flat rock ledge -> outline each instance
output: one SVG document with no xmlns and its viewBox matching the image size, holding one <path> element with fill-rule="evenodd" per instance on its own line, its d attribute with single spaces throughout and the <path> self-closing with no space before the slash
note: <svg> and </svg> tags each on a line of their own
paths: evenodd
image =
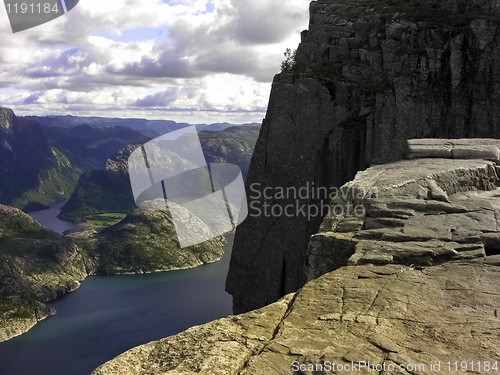
<svg viewBox="0 0 500 375">
<path fill-rule="evenodd" d="M 369 264 L 398 264 L 420 267 L 430 266 L 451 260 L 474 259 L 500 265 L 500 196 L 498 167 L 494 161 L 479 159 L 460 159 L 428 158 L 426 153 L 426 158 L 406 160 L 372 167 L 358 174 L 356 179 L 343 186 L 331 204 L 331 211 L 324 220 L 318 233 L 311 237 L 306 268 L 307 278 L 311 280 L 343 266 Z M 440 148 L 447 140 L 433 140 Z"/>
<path fill-rule="evenodd" d="M 316 364 L 330 362 L 345 364 L 368 362 L 373 365 L 398 366 L 424 365 L 419 370 L 376 372 L 382 374 L 429 374 L 431 364 L 460 360 L 489 361 L 500 361 L 500 320 L 497 316 L 500 308 L 500 294 L 494 286 L 500 284 L 500 267 L 468 261 L 457 261 L 420 270 L 398 265 L 375 266 L 371 265 L 344 267 L 310 282 L 298 292 L 287 296 L 278 302 L 256 311 L 219 320 L 189 329 L 183 333 L 143 345 L 128 351 L 95 370 L 92 375 L 218 374 L 313 374 L 307 371 L 292 371 L 292 363 Z M 363 368 L 360 372 L 345 373 L 374 374 Z M 458 374 L 474 372 L 444 372 Z"/>
<path fill-rule="evenodd" d="M 326 374 L 332 363 L 343 366 L 366 365 L 336 372 L 350 374 L 493 374 L 497 371 L 490 367 L 447 368 L 448 362 L 465 361 L 493 365 L 500 362 L 500 193 L 497 160 L 489 154 L 479 154 L 472 144 L 466 154 L 452 153 L 436 157 L 436 148 L 462 146 L 468 142 L 458 140 L 420 140 L 409 143 L 410 160 L 375 166 L 358 174 L 356 179 L 343 186 L 331 204 L 332 211 L 324 220 L 319 233 L 311 237 L 305 271 L 310 281 L 301 289 L 266 307 L 245 314 L 233 316 L 189 329 L 177 335 L 143 345 L 128 351 L 95 370 L 92 375 L 215 374 Z"/>
</svg>

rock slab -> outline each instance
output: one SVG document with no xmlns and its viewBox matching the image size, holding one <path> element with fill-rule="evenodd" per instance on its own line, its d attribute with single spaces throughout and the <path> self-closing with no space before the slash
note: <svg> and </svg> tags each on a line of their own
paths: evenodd
<svg viewBox="0 0 500 375">
<path fill-rule="evenodd" d="M 95 370 L 92 375 L 141 375 L 202 373 L 207 374 L 312 374 L 313 372 L 292 372 L 292 363 L 313 364 L 332 362 L 342 365 L 366 361 L 376 366 L 407 366 L 409 371 L 379 372 L 386 374 L 431 374 L 429 365 L 458 360 L 500 362 L 500 320 L 497 316 L 500 303 L 500 267 L 468 261 L 459 261 L 419 270 L 399 265 L 376 266 L 372 265 L 344 267 L 308 283 L 305 287 L 274 304 L 252 312 L 215 321 L 202 326 L 194 327 L 180 334 L 132 349 Z M 423 371 L 417 371 L 409 366 L 418 364 L 423 365 Z M 365 369 L 355 373 L 368 374 L 373 372 Z"/>
</svg>

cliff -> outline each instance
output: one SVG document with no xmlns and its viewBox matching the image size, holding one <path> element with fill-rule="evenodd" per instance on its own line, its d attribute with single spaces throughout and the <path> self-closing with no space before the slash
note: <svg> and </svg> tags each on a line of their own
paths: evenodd
<svg viewBox="0 0 500 375">
<path fill-rule="evenodd" d="M 73 241 L 67 237 L 61 236 L 43 227 L 21 211 L 11 207 L 0 205 L 0 342 L 21 334 L 28 330 L 39 321 L 55 312 L 45 303 L 77 288 L 79 284 L 87 275 L 87 268 L 83 256 Z"/>
<path fill-rule="evenodd" d="M 320 212 L 310 217 L 302 213 L 289 215 L 261 215 L 250 210 L 250 215 L 237 231 L 226 288 L 233 296 L 235 313 L 264 306 L 303 286 L 307 278 L 305 269 L 310 236 L 317 232 L 324 215 L 320 209 L 329 203 L 331 196 L 316 196 L 311 193 L 297 199 L 265 198 L 263 192 L 286 188 L 337 188 L 354 177 L 356 172 L 372 165 L 400 160 L 407 151 L 406 139 L 415 138 L 458 138 L 481 137 L 496 138 L 500 136 L 500 100 L 498 88 L 500 83 L 499 4 L 494 1 L 374 1 L 323 1 L 311 2 L 309 30 L 302 33 L 302 40 L 289 70 L 274 78 L 268 110 L 252 159 L 247 185 L 252 194 L 249 199 L 258 207 L 268 204 L 283 209 L 290 205 L 317 207 Z"/>
<path fill-rule="evenodd" d="M 396 263 L 412 267 L 424 267 L 454 260 L 483 258 L 500 260 L 499 203 L 499 171 L 500 141 L 483 139 L 457 140 L 423 139 L 410 141 L 410 160 L 375 166 L 359 173 L 356 179 L 344 185 L 331 203 L 332 209 L 324 219 L 319 232 L 311 237 L 307 253 L 306 272 L 309 280 L 341 267 L 349 265 L 376 264 L 380 265 Z M 437 157 L 445 148 L 461 158 Z M 473 159 L 478 155 L 491 160 Z"/>
<path fill-rule="evenodd" d="M 491 287 L 500 281 L 498 267 L 461 262 L 435 267 L 421 271 L 393 265 L 376 267 L 370 266 L 347 267 L 331 273 L 309 283 L 302 289 L 262 309 L 195 327 L 175 336 L 146 344 L 128 351 L 98 368 L 92 375 L 124 375 L 191 374 L 195 373 L 219 375 L 318 374 L 332 373 L 332 362 L 341 369 L 338 373 L 357 374 L 466 374 L 446 368 L 446 362 L 463 359 L 489 363 L 489 370 L 475 373 L 494 374 L 493 366 L 500 358 L 496 333 L 500 325 L 493 312 L 500 301 L 499 295 L 491 292 Z M 431 364 L 440 364 L 440 371 L 431 371 Z"/>
<path fill-rule="evenodd" d="M 39 124 L 35 122 L 18 118 L 10 109 L 0 108 L 0 203 L 23 208 L 26 204 L 34 202 L 48 204 L 66 199 L 70 195 L 78 177 L 78 172 L 74 170 L 68 158 L 61 152 L 50 145 Z"/>
<path fill-rule="evenodd" d="M 330 206 L 332 214 L 326 217 L 319 232 L 311 241 L 307 263 L 310 280 L 304 287 L 261 309 L 191 328 L 180 334 L 134 348 L 98 368 L 92 375 L 209 374 L 322 374 L 331 372 L 369 374 L 496 373 L 500 359 L 498 343 L 500 291 L 500 211 L 498 163 L 500 141 L 481 139 L 482 147 L 467 140 L 452 141 L 420 140 L 410 143 L 413 159 L 417 154 L 424 157 L 375 166 L 359 174 L 356 179 L 344 185 Z M 460 156 L 466 159 L 435 158 L 442 150 L 468 150 Z M 357 214 L 334 215 L 334 207 L 347 207 L 358 207 Z M 453 361 L 475 361 L 465 369 L 453 366 Z M 479 154 L 497 161 L 474 158 Z"/>
</svg>

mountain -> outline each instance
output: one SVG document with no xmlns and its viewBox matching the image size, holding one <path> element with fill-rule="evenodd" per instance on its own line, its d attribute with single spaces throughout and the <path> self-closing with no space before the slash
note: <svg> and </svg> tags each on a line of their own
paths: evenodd
<svg viewBox="0 0 500 375">
<path fill-rule="evenodd" d="M 187 123 L 179 123 L 169 120 L 152 120 L 132 118 L 125 119 L 119 118 L 91 117 L 61 116 L 26 116 L 25 118 L 39 123 L 43 126 L 62 128 L 72 128 L 82 125 L 86 125 L 104 127 L 125 127 L 142 133 L 148 137 L 153 138 L 178 129 L 192 125 Z M 196 124 L 198 131 L 208 130 L 217 131 L 223 130 L 237 125 L 226 123 L 216 123 L 212 124 Z M 254 123 L 250 123 L 237 126 L 260 126 L 260 124 Z"/>
<path fill-rule="evenodd" d="M 73 193 L 67 203 L 62 207 L 60 217 L 61 219 L 75 222 L 80 222 L 85 221 L 85 217 L 92 214 L 108 212 L 119 213 L 127 213 L 132 211 L 136 207 L 133 196 L 128 175 L 128 169 L 127 162 L 128 158 L 137 146 L 130 145 L 120 151 L 106 162 L 103 169 L 90 171 L 81 175 Z"/>
<path fill-rule="evenodd" d="M 500 40 L 497 31 L 500 25 L 499 6 L 494 2 L 456 0 L 394 1 L 335 1 L 320 0 L 311 3 L 309 30 L 302 32 L 295 58 L 284 72 L 274 78 L 268 109 L 252 160 L 246 186 L 260 187 L 252 203 L 258 207 L 272 203 L 277 213 L 291 206 L 310 208 L 313 214 L 309 216 L 302 211 L 292 215 L 251 215 L 237 229 L 226 289 L 233 296 L 235 312 L 248 311 L 271 303 L 303 286 L 307 279 L 305 269 L 310 239 L 318 230 L 331 199 L 329 195 L 312 193 L 320 191 L 333 191 L 355 177 L 356 173 L 372 165 L 402 160 L 407 150 L 407 140 L 414 138 L 500 138 Z M 302 188 L 308 192 L 300 197 L 264 198 L 263 189 L 269 194 L 285 188 L 297 191 Z"/>
<path fill-rule="evenodd" d="M 200 141 L 208 163 L 229 163 L 237 165 L 241 168 L 243 178 L 246 179 L 248 172 L 251 157 L 260 131 L 260 127 L 254 126 L 240 126 L 228 128 L 222 131 L 215 132 L 204 131 L 199 133 Z"/>
<path fill-rule="evenodd" d="M 25 332 L 39 321 L 55 312 L 44 303 L 75 289 L 79 286 L 79 282 L 87 276 L 87 269 L 84 258 L 74 241 L 44 228 L 27 215 L 16 208 L 0 205 L 0 341 L 4 341 Z"/>
<path fill-rule="evenodd" d="M 39 123 L 16 117 L 11 109 L 0 108 L 0 203 L 22 208 L 29 203 L 33 202 L 48 204 L 66 199 L 69 197 L 78 178 L 79 172 L 74 167 L 64 153 L 50 144 Z"/>
<path fill-rule="evenodd" d="M 76 222 L 84 221 L 85 217 L 96 213 L 112 212 L 121 213 L 130 213 L 136 207 L 134 201 L 129 179 L 127 161 L 136 146 L 129 146 L 119 152 L 107 161 L 102 170 L 96 170 L 86 173 L 81 176 L 73 194 L 61 211 L 60 217 L 65 220 Z M 260 128 L 256 127 L 234 127 L 218 132 L 212 132 L 204 131 L 199 133 L 200 141 L 208 163 L 232 163 L 241 167 L 243 176 L 246 177 L 251 157 Z"/>
<path fill-rule="evenodd" d="M 71 161 L 73 165 L 77 165 L 84 170 L 100 169 L 108 158 L 112 157 L 115 153 L 131 144 L 141 144 L 147 142 L 150 138 L 137 131 L 132 130 L 129 128 L 120 126 L 110 127 L 105 127 L 98 125 L 87 125 L 83 124 L 72 127 L 43 126 L 43 132 L 52 146 L 62 151 Z"/>
<path fill-rule="evenodd" d="M 174 225 L 168 212 L 135 210 L 121 222 L 98 233 L 84 234 L 79 233 L 73 237 L 59 235 L 43 227 L 29 216 L 16 208 L 0 205 L 0 343 L 27 331 L 38 322 L 56 312 L 46 303 L 78 288 L 81 281 L 91 274 L 149 273 L 154 272 L 190 268 L 219 260 L 223 254 L 224 238 L 218 237 L 197 245 L 181 249 L 176 238 Z M 199 230 L 204 231 L 209 230 L 200 223 Z"/>
<path fill-rule="evenodd" d="M 124 127 L 103 127 L 91 125 L 78 125 L 71 127 L 42 127 L 34 121 L 16 117 L 11 110 L 0 109 L 0 196 L 7 202 L 22 207 L 46 204 L 65 197 L 65 192 L 70 191 L 80 171 L 75 165 L 88 169 L 105 160 L 104 169 L 83 173 L 71 198 L 64 208 L 62 215 L 76 221 L 87 221 L 87 215 L 104 212 L 108 227 L 98 232 L 92 229 L 67 236 L 62 236 L 44 228 L 17 208 L 0 205 L 0 341 L 5 341 L 28 330 L 39 321 L 55 312 L 45 303 L 77 288 L 80 282 L 89 274 L 145 273 L 190 268 L 219 260 L 223 254 L 224 238 L 218 237 L 201 244 L 180 249 L 174 225 L 169 213 L 165 211 L 148 211 L 136 209 L 130 186 L 127 168 L 128 155 L 137 147 L 128 142 L 145 142 L 150 139 L 141 133 Z M 258 132 L 258 127 L 216 132 L 203 132 L 199 135 L 207 149 L 209 161 L 238 163 L 246 171 Z M 196 229 L 210 237 L 209 228 L 199 221 Z M 122 148 L 112 158 L 107 157 L 118 148 Z M 190 223 L 198 220 L 185 214 Z"/>
<path fill-rule="evenodd" d="M 200 244 L 180 249 L 173 221 L 167 211 L 151 211 L 135 209 L 122 221 L 99 232 L 95 252 L 97 267 L 96 273 L 102 274 L 145 273 L 190 268 L 220 260 L 223 254 L 224 237 L 219 237 Z M 197 230 L 209 231 L 200 221 Z"/>
<path fill-rule="evenodd" d="M 0 108 L 0 203 L 11 205 L 29 211 L 43 208 L 57 201 L 67 200 L 70 196 L 82 171 L 86 171 L 100 168 L 109 157 L 130 144 L 138 144 L 147 142 L 150 138 L 137 131 L 124 127 L 106 127 L 86 125 L 77 125 L 73 127 L 61 127 L 41 126 L 38 122 L 17 116 L 9 109 Z"/>
</svg>

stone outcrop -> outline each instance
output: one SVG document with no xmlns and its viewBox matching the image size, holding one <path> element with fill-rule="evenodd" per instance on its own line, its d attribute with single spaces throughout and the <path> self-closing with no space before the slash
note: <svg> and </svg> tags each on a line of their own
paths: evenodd
<svg viewBox="0 0 500 375">
<path fill-rule="evenodd" d="M 11 207 L 0 205 L 0 342 L 21 334 L 28 330 L 39 321 L 55 312 L 44 303 L 71 291 L 75 290 L 88 273 L 84 258 L 74 241 L 44 228 L 30 217 L 19 210 Z"/>
<path fill-rule="evenodd" d="M 284 187 L 300 188 L 307 184 L 319 187 L 339 187 L 354 177 L 357 172 L 373 165 L 401 160 L 408 152 L 406 140 L 414 138 L 500 138 L 500 91 L 496 89 L 500 83 L 499 5 L 494 1 L 374 1 L 323 1 L 311 2 L 309 30 L 303 32 L 294 63 L 290 70 L 274 77 L 268 110 L 254 154 L 247 184 L 258 189 Z M 309 239 L 318 229 L 323 217 L 256 217 L 250 217 L 238 228 L 226 288 L 233 296 L 235 311 L 240 312 L 263 306 L 302 286 L 306 280 L 305 267 Z M 309 197 L 299 200 L 299 204 L 322 206 L 328 200 Z M 270 203 L 285 206 L 291 202 L 282 200 Z M 255 198 L 259 205 L 265 203 L 265 198 Z"/>
<path fill-rule="evenodd" d="M 344 185 L 331 204 L 332 210 L 325 218 L 318 233 L 312 236 L 309 244 L 306 271 L 309 280 L 346 265 L 377 264 L 403 264 L 409 266 L 426 266 L 456 259 L 483 258 L 487 255 L 500 254 L 500 202 L 498 198 L 500 191 L 496 163 L 484 160 L 461 160 L 426 158 L 391 163 L 372 167 L 358 174 L 355 180 Z"/>
<path fill-rule="evenodd" d="M 463 360 L 496 363 L 500 360 L 498 343 L 500 320 L 497 316 L 500 303 L 500 290 L 491 287 L 500 283 L 499 267 L 468 261 L 458 261 L 419 270 L 399 265 L 374 266 L 370 265 L 345 267 L 310 282 L 300 290 L 287 296 L 278 302 L 252 312 L 215 321 L 202 326 L 194 327 L 180 334 L 130 350 L 98 368 L 92 375 L 212 374 L 216 375 L 233 374 L 325 374 L 331 371 L 292 371 L 293 364 L 327 364 L 332 362 L 343 366 L 368 362 L 373 366 L 409 367 L 407 371 L 369 371 L 366 367 L 358 371 L 339 371 L 352 374 L 397 374 L 466 373 L 445 369 L 446 362 Z M 431 372 L 429 365 L 441 363 L 441 372 Z M 421 365 L 425 368 L 411 368 L 410 365 Z M 486 371 L 478 373 L 496 373 Z"/>
</svg>

